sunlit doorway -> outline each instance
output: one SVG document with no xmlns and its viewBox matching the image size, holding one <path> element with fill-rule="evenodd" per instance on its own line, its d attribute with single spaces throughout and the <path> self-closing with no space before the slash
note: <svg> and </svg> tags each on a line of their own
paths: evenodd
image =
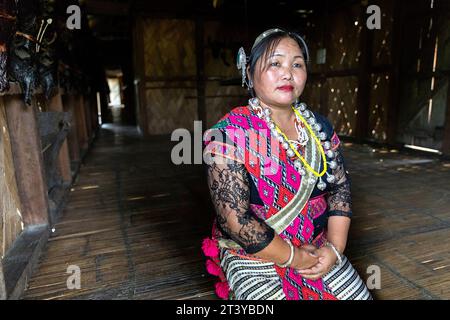
<svg viewBox="0 0 450 320">
<path fill-rule="evenodd" d="M 122 122 L 122 116 L 123 110 L 126 106 L 121 102 L 124 101 L 123 96 L 123 83 L 122 79 L 123 75 L 121 70 L 107 70 L 107 79 L 109 90 L 110 90 L 108 108 L 112 114 L 113 122 L 117 124 Z"/>
</svg>

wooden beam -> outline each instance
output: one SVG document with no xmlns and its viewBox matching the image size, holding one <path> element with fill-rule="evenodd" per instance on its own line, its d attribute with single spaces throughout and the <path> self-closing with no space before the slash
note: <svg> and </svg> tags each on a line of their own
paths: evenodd
<svg viewBox="0 0 450 320">
<path fill-rule="evenodd" d="M 72 180 L 70 164 L 70 159 L 67 138 L 62 145 L 58 157 L 58 168 L 60 172 L 62 178 L 64 182 L 70 183 Z M 52 97 L 51 97 L 48 103 L 48 111 L 60 112 L 64 112 L 64 110 L 61 93 L 59 92 Z"/>
<path fill-rule="evenodd" d="M 78 94 L 75 97 L 75 116 L 77 121 L 76 123 L 77 127 L 78 139 L 81 153 L 83 158 L 83 153 L 87 150 L 88 146 L 88 136 L 86 126 L 86 121 L 84 105 L 83 96 Z"/>
<path fill-rule="evenodd" d="M 23 101 L 21 95 L 5 95 L 4 99 L 14 164 L 19 195 L 22 207 L 22 213 L 23 221 L 26 226 L 48 224 L 48 216 L 49 212 L 47 186 L 45 179 L 41 144 L 37 121 L 36 106 L 27 106 Z"/>
<path fill-rule="evenodd" d="M 18 236 L 23 231 L 23 220 L 21 214 L 17 214 L 22 211 L 17 184 L 11 145 L 11 141 L 8 128 L 6 112 L 3 96 L 0 96 L 0 128 L 2 132 L 0 134 L 0 170 L 2 173 L 0 180 L 0 209 L 0 229 L 0 255 L 5 256 Z"/>
<path fill-rule="evenodd" d="M 368 133 L 370 94 L 370 75 L 372 55 L 373 39 L 373 31 L 366 29 L 368 28 L 363 27 L 361 32 L 359 45 L 361 54 L 358 76 L 357 112 L 358 111 L 355 135 L 356 141 L 361 142 L 367 138 Z M 360 21 L 365 21 L 366 15 L 366 6 L 362 5 L 360 14 L 361 16 Z"/>
<path fill-rule="evenodd" d="M 393 16 L 392 44 L 391 49 L 392 64 L 389 88 L 389 103 L 387 121 L 387 144 L 393 147 L 397 145 L 396 139 L 398 124 L 398 115 L 400 107 L 400 62 L 402 51 L 402 47 L 400 44 L 402 39 L 402 35 L 404 16 L 401 0 L 395 0 Z"/>
<path fill-rule="evenodd" d="M 91 106 L 90 101 L 88 97 L 90 97 L 87 95 L 83 95 L 82 98 L 85 116 L 85 125 L 87 134 L 88 144 L 89 145 L 91 140 L 93 136 L 92 127 L 92 122 L 91 124 L 92 119 L 91 114 L 91 109 L 90 111 Z"/>
<path fill-rule="evenodd" d="M 71 113 L 72 117 L 71 126 L 67 138 L 69 150 L 69 154 L 72 161 L 76 163 L 80 163 L 80 149 L 78 140 L 77 127 L 77 123 L 76 125 L 77 120 L 75 116 L 75 100 L 73 94 L 67 94 L 62 97 L 63 101 L 63 105 L 64 111 Z"/>
<path fill-rule="evenodd" d="M 88 108 L 88 116 L 89 118 L 91 139 L 93 139 L 95 135 L 97 128 L 98 121 L 97 114 L 97 104 L 96 97 L 95 93 L 91 93 L 85 97 L 89 107 Z"/>
<path fill-rule="evenodd" d="M 320 80 L 320 108 L 319 112 L 326 117 L 328 116 L 329 112 L 329 90 L 327 82 L 327 73 L 330 72 L 328 63 L 325 63 L 322 67 L 327 69 L 322 73 L 318 76 Z M 330 18 L 328 1 L 326 1 L 326 9 L 321 19 L 321 27 L 322 25 L 321 34 L 321 40 L 322 48 L 326 48 L 327 44 L 329 44 L 331 40 L 330 23 L 329 24 Z M 314 75 L 311 77 L 314 78 Z"/>
<path fill-rule="evenodd" d="M 147 104 L 145 92 L 146 80 L 145 70 L 144 49 L 144 34 L 143 17 L 137 17 L 133 26 L 133 32 L 134 62 L 134 73 L 136 77 L 134 81 L 135 87 L 135 94 L 136 112 L 137 122 L 141 132 L 144 136 L 148 136 L 149 131 L 148 128 L 147 109 Z"/>
<path fill-rule="evenodd" d="M 444 135 L 442 144 L 442 148 L 441 150 L 444 156 L 450 158 L 450 76 L 448 79 L 447 101 L 446 114 L 445 118 L 444 131 Z"/>
<path fill-rule="evenodd" d="M 6 298 L 10 300 L 16 300 L 21 298 L 34 269 L 37 265 L 41 254 L 44 247 L 47 243 L 49 235 L 49 228 L 45 225 L 40 225 L 25 229 L 19 236 L 18 236 L 13 245 L 3 259 L 3 272 L 5 280 L 5 284 Z"/>
<path fill-rule="evenodd" d="M 324 72 L 312 72 L 308 73 L 308 77 L 313 78 L 319 78 L 323 77 L 328 78 L 342 77 L 359 76 L 360 72 L 360 68 L 352 68 L 354 69 L 332 70 L 328 70 Z M 367 67 L 369 71 L 369 73 L 379 73 L 390 72 L 393 66 L 389 65 L 382 65 L 376 66 L 368 65 Z"/>
<path fill-rule="evenodd" d="M 196 62 L 197 84 L 197 115 L 198 119 L 204 124 L 203 128 L 207 126 L 206 121 L 206 113 L 205 90 L 206 92 L 204 77 L 205 77 L 204 52 L 204 22 L 202 18 L 197 18 L 195 25 L 196 38 L 195 36 L 196 56 Z"/>
</svg>

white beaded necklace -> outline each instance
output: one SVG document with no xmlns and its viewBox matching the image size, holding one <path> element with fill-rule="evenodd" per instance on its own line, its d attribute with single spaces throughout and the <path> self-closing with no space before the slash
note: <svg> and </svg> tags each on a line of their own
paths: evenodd
<svg viewBox="0 0 450 320">
<path fill-rule="evenodd" d="M 307 133 L 304 126 L 297 125 L 295 126 L 298 136 L 297 141 L 288 140 L 271 118 L 271 110 L 268 108 L 263 108 L 260 104 L 258 98 L 253 98 L 249 100 L 249 105 L 259 118 L 266 121 L 267 124 L 271 131 L 272 136 L 278 140 L 288 156 L 292 158 L 296 155 L 299 158 L 294 161 L 294 166 L 298 171 L 301 176 L 306 176 L 306 168 L 319 178 L 317 184 L 317 188 L 322 191 L 326 189 L 326 184 L 322 179 L 323 174 L 318 174 L 310 170 L 312 170 L 306 162 L 302 163 L 301 157 L 291 144 L 298 144 L 305 147 L 310 138 Z M 330 161 L 325 163 L 333 170 L 337 168 L 337 162 L 333 159 L 336 157 L 336 153 L 330 148 L 332 147 L 331 143 L 327 138 L 326 132 L 321 131 L 322 127 L 320 123 L 318 123 L 313 113 L 307 109 L 307 105 L 304 103 L 296 103 L 294 107 L 308 123 L 314 134 L 323 142 L 322 145 L 326 157 Z M 327 176 L 326 181 L 331 184 L 335 181 L 335 176 L 324 170 Z M 302 123 L 302 120 L 295 111 L 297 122 L 298 124 Z M 312 177 L 308 182 L 312 184 L 316 183 L 317 179 Z"/>
</svg>

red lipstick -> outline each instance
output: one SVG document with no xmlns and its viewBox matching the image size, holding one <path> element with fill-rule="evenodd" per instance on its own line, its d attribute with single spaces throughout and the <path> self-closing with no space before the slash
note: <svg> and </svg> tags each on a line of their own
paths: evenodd
<svg viewBox="0 0 450 320">
<path fill-rule="evenodd" d="M 293 91 L 294 87 L 290 85 L 284 85 L 286 86 L 282 86 L 278 87 L 279 90 L 289 92 Z"/>
</svg>

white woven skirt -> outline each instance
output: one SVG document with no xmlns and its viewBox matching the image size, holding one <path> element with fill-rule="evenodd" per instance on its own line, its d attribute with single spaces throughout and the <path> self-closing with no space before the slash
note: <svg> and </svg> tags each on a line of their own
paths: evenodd
<svg viewBox="0 0 450 320">
<path fill-rule="evenodd" d="M 285 300 L 286 298 L 283 291 L 282 280 L 276 271 L 273 263 L 250 260 L 234 255 L 225 250 L 222 255 L 221 266 L 227 278 L 231 290 L 236 300 Z M 336 266 L 327 274 L 323 277 L 324 283 L 331 291 L 334 296 L 340 300 L 368 300 L 372 299 L 371 294 L 362 280 L 347 258 L 343 256 L 343 262 L 340 267 Z"/>
</svg>

